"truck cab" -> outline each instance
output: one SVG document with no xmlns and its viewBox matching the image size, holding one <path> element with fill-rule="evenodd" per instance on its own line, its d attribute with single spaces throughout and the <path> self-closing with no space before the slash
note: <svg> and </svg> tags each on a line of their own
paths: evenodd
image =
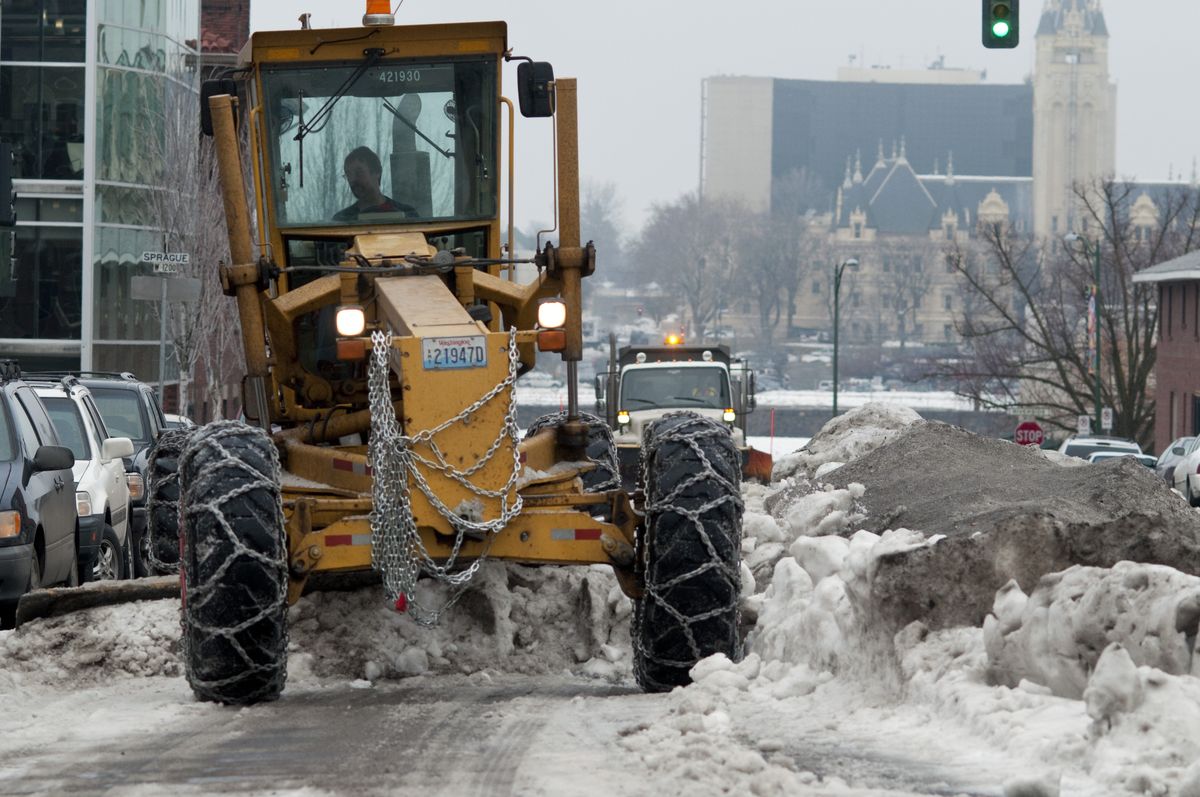
<svg viewBox="0 0 1200 797">
<path fill-rule="evenodd" d="M 745 465 L 750 456 L 746 438 L 746 417 L 755 407 L 754 373 L 745 362 L 732 358 L 726 345 L 686 345 L 675 336 L 669 336 L 662 346 L 626 346 L 611 355 L 608 372 L 596 377 L 597 410 L 613 428 L 623 485 L 634 490 L 639 480 L 640 451 L 645 427 L 668 414 L 684 410 L 719 421 L 727 426 Z"/>
</svg>

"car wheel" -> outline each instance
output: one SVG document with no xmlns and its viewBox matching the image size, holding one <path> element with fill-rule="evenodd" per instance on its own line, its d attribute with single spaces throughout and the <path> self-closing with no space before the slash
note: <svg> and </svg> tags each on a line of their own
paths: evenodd
<svg viewBox="0 0 1200 797">
<path fill-rule="evenodd" d="M 93 580 L 99 581 L 106 580 L 119 580 L 125 577 L 125 565 L 123 551 L 114 529 L 110 525 L 105 525 L 96 561 L 93 570 Z"/>
</svg>

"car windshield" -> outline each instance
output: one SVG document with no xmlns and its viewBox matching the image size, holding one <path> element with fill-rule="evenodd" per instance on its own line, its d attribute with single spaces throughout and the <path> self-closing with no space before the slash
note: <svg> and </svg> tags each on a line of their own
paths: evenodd
<svg viewBox="0 0 1200 797">
<path fill-rule="evenodd" d="M 16 450 L 15 443 L 7 411 L 4 407 L 2 402 L 0 402 L 0 461 L 12 461 L 16 456 Z"/>
<path fill-rule="evenodd" d="M 728 380 L 723 367 L 679 367 L 675 368 L 648 368 L 627 370 L 621 380 L 620 408 L 629 411 L 651 408 L 694 408 L 698 407 L 721 409 L 730 407 Z"/>
<path fill-rule="evenodd" d="M 465 59 L 439 62 L 396 61 L 365 66 L 368 62 L 297 68 L 272 68 L 263 73 L 272 176 L 270 180 L 280 227 L 348 225 L 366 223 L 407 223 L 412 221 L 491 218 L 496 212 L 496 63 L 487 59 Z"/>
<path fill-rule="evenodd" d="M 86 460 L 92 457 L 91 448 L 81 414 L 73 401 L 65 397 L 43 397 L 42 401 L 63 445 L 70 449 L 76 460 Z"/>
<path fill-rule="evenodd" d="M 128 437 L 132 440 L 142 443 L 149 442 L 150 436 L 140 410 L 138 398 L 135 391 L 128 390 L 92 387 L 91 391 L 101 415 L 111 436 L 120 437 Z"/>
</svg>

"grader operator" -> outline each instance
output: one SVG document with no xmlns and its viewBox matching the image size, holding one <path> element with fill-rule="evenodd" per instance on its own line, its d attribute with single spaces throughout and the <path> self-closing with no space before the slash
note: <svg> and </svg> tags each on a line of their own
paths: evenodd
<svg viewBox="0 0 1200 797">
<path fill-rule="evenodd" d="M 612 439 L 603 423 L 578 412 L 575 366 L 582 356 L 580 281 L 595 269 L 596 252 L 579 237 L 576 83 L 510 51 L 504 22 L 397 27 L 384 2 L 371 1 L 360 28 L 255 33 L 231 76 L 204 84 L 202 126 L 215 138 L 233 262 L 220 266 L 221 285 L 238 303 L 245 352 L 244 407 L 251 425 L 223 421 L 159 443 L 151 488 L 160 508 L 178 499 L 178 511 L 151 512 L 155 558 L 180 563 L 186 676 L 198 698 L 245 704 L 277 697 L 286 680 L 286 611 L 315 572 L 379 571 L 388 600 L 427 624 L 441 611 L 415 590 L 418 577 L 446 581 L 450 603 L 485 558 L 544 565 L 609 564 L 635 607 L 632 632 L 635 677 L 649 691 L 686 683 L 692 663 L 715 652 L 737 657 L 741 506 L 738 454 L 724 425 L 686 412 L 667 417 L 646 431 L 644 494 L 630 495 L 612 477 Z M 533 281 L 517 283 L 512 244 L 515 112 L 501 90 L 502 66 L 515 59 L 521 114 L 551 120 L 556 136 L 558 244 L 539 247 Z M 535 424 L 522 440 L 515 422 L 514 383 L 541 352 L 561 355 L 571 376 L 567 411 Z M 501 225 L 502 188 L 507 188 L 507 236 Z"/>
</svg>

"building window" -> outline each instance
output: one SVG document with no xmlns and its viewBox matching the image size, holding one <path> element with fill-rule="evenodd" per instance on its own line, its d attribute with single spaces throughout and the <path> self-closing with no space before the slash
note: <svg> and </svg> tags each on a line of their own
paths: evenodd
<svg viewBox="0 0 1200 797">
<path fill-rule="evenodd" d="M 1052 232 L 1057 233 L 1059 229 L 1059 217 L 1055 214 L 1052 218 Z"/>
<path fill-rule="evenodd" d="M 954 226 L 947 224 L 944 229 L 945 240 L 950 241 L 954 240 Z"/>
<path fill-rule="evenodd" d="M 953 296 L 947 293 L 944 297 L 944 310 L 953 310 Z"/>
<path fill-rule="evenodd" d="M 852 301 L 852 306 L 857 307 L 861 306 L 861 294 L 857 292 L 854 292 L 851 297 Z"/>
<path fill-rule="evenodd" d="M 944 324 L 943 329 L 943 335 L 945 340 L 948 341 L 952 340 L 953 336 L 953 326 L 950 324 Z"/>
<path fill-rule="evenodd" d="M 38 67 L 2 65 L 0 69 L 0 140 L 13 145 L 17 163 L 14 177 L 30 179 L 79 180 L 83 178 L 84 69 L 69 67 Z"/>
<path fill-rule="evenodd" d="M 1173 307 L 1174 285 L 1168 285 L 1165 289 L 1167 296 L 1167 309 L 1165 325 L 1168 339 L 1173 339 L 1174 324 L 1173 319 Z"/>
<path fill-rule="evenodd" d="M 812 285 L 812 295 L 819 295 L 821 292 L 821 282 L 818 280 L 813 280 Z"/>
<path fill-rule="evenodd" d="M 85 58 L 86 32 L 86 0 L 5 0 L 0 20 L 0 60 L 32 62 L 83 62 Z"/>
<path fill-rule="evenodd" d="M 0 338 L 81 339 L 82 245 L 82 227 L 42 227 L 18 226 L 16 230 L 15 267 L 11 275 L 0 275 Z"/>
<path fill-rule="evenodd" d="M 862 236 L 862 223 L 855 222 L 853 229 L 853 237 L 856 239 L 860 239 Z"/>
<path fill-rule="evenodd" d="M 890 257 L 882 257 L 882 271 L 886 273 L 891 271 L 891 261 Z"/>
</svg>

